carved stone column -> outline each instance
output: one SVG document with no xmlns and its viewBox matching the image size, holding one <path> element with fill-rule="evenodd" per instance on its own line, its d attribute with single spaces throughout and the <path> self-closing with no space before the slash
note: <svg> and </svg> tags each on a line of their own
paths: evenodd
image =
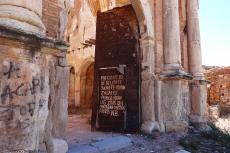
<svg viewBox="0 0 230 153">
<path fill-rule="evenodd" d="M 3 26 L 9 29 L 24 32 L 31 34 L 40 35 L 45 35 L 45 27 L 41 20 L 42 12 L 42 0 L 32 0 L 34 1 L 28 0 L 1 0 L 0 3 L 0 26 Z"/>
<path fill-rule="evenodd" d="M 187 112 L 189 112 L 189 106 L 188 108 L 189 100 L 189 89 L 188 80 L 192 78 L 184 71 L 181 65 L 181 55 L 180 40 L 179 17 L 179 7 L 178 0 L 163 0 L 163 35 L 164 63 L 164 70 L 161 75 L 161 81 L 162 79 L 161 88 L 161 92 L 159 91 L 161 97 L 162 117 L 165 124 L 165 129 L 167 132 L 184 131 L 188 128 L 188 117 Z"/>
<path fill-rule="evenodd" d="M 207 105 L 206 101 L 207 97 L 207 84 L 204 78 L 204 76 L 202 70 L 202 58 L 201 54 L 200 35 L 199 21 L 198 8 L 198 0 L 190 0 L 188 1 L 187 2 L 187 22 L 188 34 L 189 54 L 189 59 L 190 71 L 193 75 L 193 81 L 194 79 L 192 86 L 192 113 L 191 118 L 192 122 L 197 122 L 199 123 L 206 122 L 207 114 Z"/>
<path fill-rule="evenodd" d="M 198 9 L 198 0 L 189 0 L 187 3 L 187 21 L 188 35 L 189 53 L 189 58 L 190 72 L 192 73 L 196 80 L 204 79 L 204 76 L 202 72 L 202 57 L 201 53 L 200 36 L 199 20 Z"/>
<path fill-rule="evenodd" d="M 172 70 L 181 69 L 181 58 L 180 41 L 180 37 L 179 20 L 178 1 L 179 0 L 164 0 L 163 3 L 163 28 L 164 34 L 163 38 L 164 44 L 164 50 L 165 66 L 165 70 Z"/>
</svg>

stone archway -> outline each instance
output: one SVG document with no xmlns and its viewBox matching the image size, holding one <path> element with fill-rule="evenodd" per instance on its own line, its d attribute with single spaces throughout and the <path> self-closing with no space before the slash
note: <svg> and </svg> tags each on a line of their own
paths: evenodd
<svg viewBox="0 0 230 153">
<path fill-rule="evenodd" d="M 155 88 L 154 84 L 155 80 L 155 72 L 154 41 L 154 29 L 153 16 L 154 18 L 153 11 L 153 3 L 147 0 L 130 0 L 130 2 L 135 12 L 138 21 L 140 38 L 139 43 L 140 41 L 140 49 L 141 77 L 141 81 L 140 85 L 141 89 L 141 93 L 142 115 L 142 119 L 143 123 L 142 127 L 143 131 L 151 133 L 150 132 L 156 127 L 159 131 L 159 127 L 156 123 L 155 112 L 155 108 L 156 108 L 157 112 L 158 113 L 160 109 L 158 109 L 159 107 L 155 107 L 154 108 L 155 102 L 155 96 L 154 92 Z M 107 1 L 101 0 L 100 3 L 104 3 L 105 5 Z M 103 9 L 102 12 L 106 11 L 106 9 Z"/>
<path fill-rule="evenodd" d="M 154 20 L 153 21 L 154 13 L 153 2 L 148 0 L 130 0 L 130 1 L 135 12 L 139 23 L 140 37 L 140 53 L 141 57 L 140 61 L 141 63 L 141 95 L 142 117 L 142 129 L 144 132 L 151 133 L 151 131 L 155 128 L 157 128 L 157 130 L 161 130 L 158 128 L 160 128 L 158 124 L 156 124 L 155 110 L 158 114 L 160 111 L 160 105 L 154 102 L 159 101 L 157 100 L 155 101 L 155 97 L 158 98 L 155 94 L 155 84 L 154 86 L 155 78 L 155 47 L 154 43 L 155 41 Z M 157 122 L 160 122 L 159 119 Z M 156 105 L 157 107 L 154 106 Z"/>
<path fill-rule="evenodd" d="M 68 108 L 73 108 L 77 106 L 75 106 L 76 96 L 75 97 L 76 93 L 75 94 L 76 90 L 75 83 L 76 79 L 75 75 L 75 71 L 74 67 L 71 67 L 70 71 L 69 84 L 69 88 L 68 103 Z"/>
<path fill-rule="evenodd" d="M 129 4 L 131 4 L 134 9 L 135 13 L 137 17 L 140 31 L 140 52 L 141 58 L 140 57 L 141 66 L 141 84 L 140 82 L 141 90 L 142 115 L 143 124 L 142 129 L 146 132 L 150 132 L 155 128 L 156 122 L 161 122 L 160 119 L 160 95 L 157 93 L 161 91 L 160 81 L 155 81 L 155 44 L 154 46 L 155 41 L 154 20 L 153 22 L 154 14 L 154 6 L 152 1 L 148 0 L 129 0 Z M 93 1 L 89 0 L 89 6 L 93 8 L 93 14 L 95 18 L 97 12 L 100 8 L 99 2 L 104 1 L 105 4 L 109 1 L 105 0 L 101 0 Z M 81 69 L 80 67 L 79 75 L 82 79 L 81 83 L 84 82 L 84 78 L 82 74 L 82 69 L 85 69 L 87 62 L 83 62 Z M 80 93 L 80 97 L 84 97 L 82 93 Z M 80 90 L 82 90 L 82 83 L 81 84 Z M 155 83 L 153 83 L 156 82 L 156 86 Z"/>
<path fill-rule="evenodd" d="M 92 99 L 93 89 L 94 73 L 94 63 L 91 63 L 88 67 L 86 73 L 84 74 L 86 75 L 82 77 L 85 79 L 81 79 L 81 85 L 84 86 L 82 90 L 80 91 L 82 94 L 80 103 L 81 107 L 86 108 L 91 108 L 92 106 Z"/>
<path fill-rule="evenodd" d="M 88 58 L 90 59 L 86 59 L 82 64 L 82 66 L 80 70 L 81 71 L 80 76 L 80 107 L 83 108 L 91 108 L 92 105 L 91 104 L 93 89 L 94 71 L 94 59 L 92 58 Z"/>
</svg>

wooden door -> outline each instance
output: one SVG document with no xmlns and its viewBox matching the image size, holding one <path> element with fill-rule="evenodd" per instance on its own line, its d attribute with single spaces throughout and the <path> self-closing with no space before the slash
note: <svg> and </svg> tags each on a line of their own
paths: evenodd
<svg viewBox="0 0 230 153">
<path fill-rule="evenodd" d="M 109 131 L 121 131 L 134 132 L 139 130 L 141 122 L 140 94 L 140 66 L 139 43 L 139 31 L 138 22 L 134 11 L 131 5 L 110 10 L 110 11 L 97 14 L 96 41 L 95 64 L 95 71 L 94 100 L 92 118 L 92 127 L 95 127 L 97 120 L 99 125 L 99 129 Z M 111 77 L 113 77 L 112 81 L 120 81 L 120 84 L 108 84 L 107 91 L 111 93 L 109 96 L 107 101 L 102 101 L 102 90 L 101 82 L 103 77 L 108 79 L 107 82 L 111 81 Z M 123 114 L 121 111 L 121 103 L 124 107 Z M 114 85 L 119 86 L 118 90 L 113 88 Z M 121 101 L 116 101 L 116 95 L 119 100 Z M 124 85 L 124 90 L 120 89 Z"/>
</svg>

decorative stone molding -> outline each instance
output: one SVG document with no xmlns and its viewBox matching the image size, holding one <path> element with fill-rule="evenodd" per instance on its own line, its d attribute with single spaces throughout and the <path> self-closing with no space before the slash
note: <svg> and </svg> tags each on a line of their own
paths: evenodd
<svg viewBox="0 0 230 153">
<path fill-rule="evenodd" d="M 16 30 L 30 34 L 39 35 L 45 35 L 46 28 L 42 22 L 41 18 L 42 10 L 42 0 L 32 0 L 34 1 L 28 0 L 1 0 L 0 3 L 0 26 L 4 26 L 8 28 L 9 29 Z"/>
</svg>

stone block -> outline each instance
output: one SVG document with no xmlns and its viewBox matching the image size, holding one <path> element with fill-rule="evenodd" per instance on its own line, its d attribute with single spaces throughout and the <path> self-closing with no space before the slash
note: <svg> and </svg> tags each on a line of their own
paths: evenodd
<svg viewBox="0 0 230 153">
<path fill-rule="evenodd" d="M 181 150 L 174 153 L 191 153 L 185 150 Z"/>
<path fill-rule="evenodd" d="M 148 122 L 144 122 L 142 125 L 141 129 L 143 133 L 150 134 L 154 131 L 157 130 L 155 131 L 160 131 L 161 133 L 161 130 L 159 124 L 156 122 L 146 121 Z"/>
<path fill-rule="evenodd" d="M 127 137 L 123 136 L 120 136 L 116 137 L 108 138 L 102 141 L 98 142 L 92 144 L 93 147 L 97 148 L 100 152 L 107 153 L 115 151 L 129 146 L 132 144 L 130 139 Z"/>
<path fill-rule="evenodd" d="M 88 145 L 84 145 L 79 147 L 74 147 L 70 149 L 69 149 L 68 153 L 100 153 L 99 150 L 92 146 Z"/>
<path fill-rule="evenodd" d="M 47 143 L 47 147 L 48 153 L 67 153 L 68 149 L 68 145 L 64 140 L 60 139 L 50 139 Z"/>
<path fill-rule="evenodd" d="M 161 94 L 162 102 L 162 110 L 163 114 L 164 122 L 166 122 L 166 131 L 169 132 L 183 131 L 184 132 L 187 127 L 189 119 L 190 108 L 189 89 L 188 81 L 186 80 L 171 79 L 167 79 L 162 81 L 162 96 Z"/>
<path fill-rule="evenodd" d="M 188 123 L 185 121 L 167 121 L 165 127 L 166 125 L 166 132 L 186 132 L 186 131 L 188 127 Z"/>
</svg>

